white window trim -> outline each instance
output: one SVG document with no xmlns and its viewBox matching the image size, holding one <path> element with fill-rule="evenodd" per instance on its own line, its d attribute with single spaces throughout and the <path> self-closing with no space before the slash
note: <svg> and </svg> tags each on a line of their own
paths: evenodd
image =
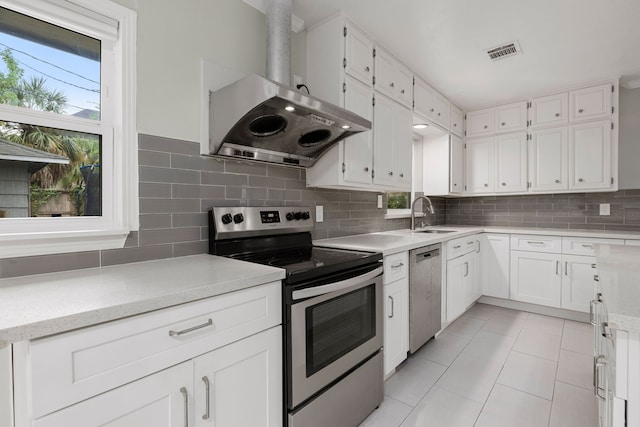
<svg viewBox="0 0 640 427">
<path fill-rule="evenodd" d="M 102 156 L 111 159 L 104 165 L 108 169 L 113 165 L 113 170 L 103 170 L 103 215 L 99 217 L 49 218 L 5 218 L 0 221 L 0 258 L 122 248 L 129 232 L 138 229 L 138 192 L 136 110 L 136 44 L 137 16 L 136 12 L 108 0 L 97 2 L 93 0 L 0 0 L 0 5 L 97 38 L 114 37 L 114 23 L 118 24 L 117 39 L 112 48 L 116 73 L 111 78 L 109 90 L 100 96 L 112 96 L 117 107 L 113 114 L 107 113 L 99 124 L 91 120 L 84 120 L 8 106 L 1 106 L 3 117 L 20 122 L 28 116 L 31 123 L 58 128 L 64 127 L 65 123 L 74 124 L 68 128 L 95 134 L 101 126 L 108 126 L 110 130 L 100 129 L 105 137 L 113 139 L 113 144 L 103 144 Z"/>
</svg>

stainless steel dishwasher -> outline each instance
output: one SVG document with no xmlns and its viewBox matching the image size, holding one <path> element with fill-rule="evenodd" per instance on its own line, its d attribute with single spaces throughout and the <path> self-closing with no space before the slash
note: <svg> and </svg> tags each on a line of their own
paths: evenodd
<svg viewBox="0 0 640 427">
<path fill-rule="evenodd" d="M 411 353 L 415 352 L 441 329 L 441 280 L 442 276 L 441 251 L 441 244 L 435 244 L 415 249 L 410 251 L 409 294 L 409 331 L 410 337 L 409 348 Z"/>
</svg>

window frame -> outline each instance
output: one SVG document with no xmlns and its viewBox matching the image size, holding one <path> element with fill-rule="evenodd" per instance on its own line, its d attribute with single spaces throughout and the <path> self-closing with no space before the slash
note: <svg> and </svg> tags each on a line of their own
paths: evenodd
<svg viewBox="0 0 640 427">
<path fill-rule="evenodd" d="M 100 121 L 38 111 L 7 105 L 0 105 L 0 119 L 5 120 L 67 130 L 101 135 L 102 215 L 98 217 L 26 218 L 3 218 L 0 222 L 0 258 L 121 248 L 129 232 L 139 228 L 138 214 L 137 138 L 136 123 L 136 37 L 137 13 L 109 0 L 97 2 L 91 0 L 0 0 L 0 6 L 50 23 L 101 40 L 101 117 Z"/>
</svg>

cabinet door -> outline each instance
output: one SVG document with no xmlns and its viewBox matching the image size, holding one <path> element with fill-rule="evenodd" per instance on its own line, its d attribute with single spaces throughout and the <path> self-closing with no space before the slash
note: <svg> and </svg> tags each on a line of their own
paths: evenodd
<svg viewBox="0 0 640 427">
<path fill-rule="evenodd" d="M 282 425 L 283 384 L 282 357 L 282 328 L 278 326 L 241 340 L 194 359 L 196 389 L 194 406 L 196 426 L 234 427 L 239 426 L 274 427 Z"/>
<path fill-rule="evenodd" d="M 594 271 L 591 265 L 596 262 L 595 257 L 583 256 L 562 255 L 562 262 L 563 266 L 561 307 L 572 310 L 584 312 L 589 312 L 590 306 L 590 302 L 593 298 L 593 281 Z"/>
<path fill-rule="evenodd" d="M 376 55 L 374 60 L 375 64 L 375 69 L 374 88 L 379 92 L 391 98 L 395 98 L 396 88 L 396 74 L 397 62 L 392 56 L 382 49 L 376 47 Z"/>
<path fill-rule="evenodd" d="M 481 273 L 482 293 L 487 296 L 509 299 L 509 267 L 510 245 L 510 239 L 509 235 L 501 234 L 482 234 L 480 241 Z"/>
<path fill-rule="evenodd" d="M 451 109 L 450 102 L 444 97 L 436 92 L 435 97 L 435 105 L 434 120 L 441 126 L 446 130 L 449 131 L 451 126 L 450 120 Z"/>
<path fill-rule="evenodd" d="M 479 289 L 478 285 L 479 281 L 476 273 L 478 266 L 478 258 L 476 253 L 472 252 L 463 256 L 463 297 L 463 308 L 464 310 L 476 300 L 479 296 Z"/>
<path fill-rule="evenodd" d="M 373 79 L 373 43 L 362 33 L 350 24 L 345 26 L 347 32 L 345 39 L 345 62 L 346 60 L 345 72 L 361 81 L 371 87 Z"/>
<path fill-rule="evenodd" d="M 527 188 L 527 148 L 526 133 L 518 133 L 514 134 L 496 136 L 497 184 L 495 190 L 497 192 L 524 192 Z"/>
<path fill-rule="evenodd" d="M 453 105 L 451 105 L 451 111 L 450 115 L 451 127 L 450 125 L 451 132 L 458 136 L 463 137 L 463 115 L 461 110 Z"/>
<path fill-rule="evenodd" d="M 569 92 L 569 109 L 571 122 L 590 119 L 603 118 L 607 118 L 611 116 L 612 112 L 612 85 L 608 84 L 598 86 Z"/>
<path fill-rule="evenodd" d="M 564 190 L 568 189 L 568 152 L 567 131 L 566 127 L 534 131 L 531 136 L 531 140 L 529 144 L 529 175 L 532 191 L 543 191 Z"/>
<path fill-rule="evenodd" d="M 409 335 L 408 312 L 409 308 L 408 293 L 409 291 L 408 278 L 404 278 L 384 286 L 385 315 L 384 330 L 384 372 L 385 376 L 391 373 L 400 363 L 406 359 L 409 348 Z"/>
<path fill-rule="evenodd" d="M 374 146 L 374 154 L 373 158 L 374 172 L 373 183 L 381 185 L 392 186 L 395 184 L 394 169 L 394 155 L 393 151 L 394 139 L 397 133 L 395 127 L 395 103 L 389 98 L 378 93 L 375 100 L 373 128 Z"/>
<path fill-rule="evenodd" d="M 395 186 L 411 190 L 412 178 L 412 114 L 410 110 L 399 105 L 395 105 L 395 127 L 396 135 L 394 139 L 393 160 L 394 158 L 394 176 L 396 179 Z"/>
<path fill-rule="evenodd" d="M 414 86 L 414 112 L 424 117 L 434 120 L 435 118 L 435 113 L 436 93 L 434 89 L 430 87 L 427 83 L 420 79 L 416 78 Z"/>
<path fill-rule="evenodd" d="M 345 165 L 343 178 L 345 182 L 369 184 L 372 182 L 373 142 L 373 132 L 360 132 L 348 138 L 343 142 L 344 152 L 344 161 Z M 345 76 L 345 108 L 359 115 L 368 120 L 373 121 L 373 107 L 372 103 L 373 95 L 372 89 L 359 81 L 348 76 Z"/>
<path fill-rule="evenodd" d="M 537 127 L 553 125 L 560 125 L 568 122 L 568 93 L 563 93 L 561 94 L 548 96 L 544 97 L 534 98 L 531 103 L 530 118 L 532 127 Z"/>
<path fill-rule="evenodd" d="M 501 106 L 495 108 L 495 114 L 496 118 L 495 127 L 496 132 L 502 133 L 507 132 L 522 131 L 526 130 L 527 124 L 527 102 L 520 102 Z"/>
<path fill-rule="evenodd" d="M 95 427 L 108 425 L 110 427 L 182 427 L 193 423 L 193 363 L 189 361 L 167 369 L 81 402 L 34 421 L 33 427 L 67 427 L 72 426 Z"/>
<path fill-rule="evenodd" d="M 470 193 L 480 193 L 493 192 L 495 188 L 495 171 L 494 167 L 495 157 L 495 143 L 494 138 L 486 138 L 475 140 L 467 140 L 465 152 L 466 176 L 466 191 Z"/>
<path fill-rule="evenodd" d="M 466 308 L 464 302 L 464 282 L 465 278 L 468 273 L 466 269 L 465 262 L 467 262 L 463 256 L 449 261 L 447 261 L 446 288 L 446 321 L 450 322 L 454 320 L 462 314 Z"/>
<path fill-rule="evenodd" d="M 451 148 L 450 161 L 450 193 L 462 193 L 464 184 L 464 161 L 463 154 L 464 152 L 462 139 L 454 135 L 450 135 L 451 143 L 450 150 Z"/>
<path fill-rule="evenodd" d="M 466 115 L 466 128 L 465 135 L 468 137 L 472 137 L 490 134 L 494 132 L 494 109 L 485 109 L 469 112 Z"/>
<path fill-rule="evenodd" d="M 561 262 L 560 255 L 554 254 L 534 252 L 516 251 L 511 251 L 510 292 L 510 298 L 513 300 L 554 307 L 561 307 Z"/>
<path fill-rule="evenodd" d="M 413 104 L 413 74 L 410 69 L 407 68 L 400 64 L 397 64 L 396 80 L 397 82 L 396 86 L 397 92 L 397 99 L 401 104 L 410 109 L 412 108 Z"/>
<path fill-rule="evenodd" d="M 602 189 L 611 187 L 610 159 L 611 153 L 611 121 L 606 121 L 596 122 L 570 126 L 569 147 L 569 189 Z"/>
</svg>

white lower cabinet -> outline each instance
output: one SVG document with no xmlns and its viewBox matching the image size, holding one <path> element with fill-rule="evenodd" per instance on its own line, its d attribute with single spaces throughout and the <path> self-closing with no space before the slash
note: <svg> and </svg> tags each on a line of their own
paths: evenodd
<svg viewBox="0 0 640 427">
<path fill-rule="evenodd" d="M 384 326 L 384 373 L 385 377 L 394 371 L 395 368 L 406 359 L 409 348 L 409 325 L 408 321 L 409 311 L 409 285 L 408 278 L 406 277 L 391 283 L 384 285 L 384 313 L 385 317 Z"/>
<path fill-rule="evenodd" d="M 560 307 L 561 295 L 561 269 L 560 271 L 561 258 L 561 254 L 535 252 L 517 251 L 511 251 L 510 294 L 510 298 L 513 300 L 554 307 Z"/>
<path fill-rule="evenodd" d="M 471 303 L 481 295 L 476 295 L 478 290 L 477 282 L 480 281 L 476 274 L 477 264 L 477 254 L 473 252 L 448 261 L 447 264 L 446 321 L 451 322 L 462 314 Z"/>
<path fill-rule="evenodd" d="M 483 295 L 500 298 L 509 299 L 509 274 L 510 236 L 507 234 L 482 234 L 480 240 L 480 260 L 481 286 Z"/>
<path fill-rule="evenodd" d="M 593 276 L 594 274 L 592 266 L 595 262 L 595 258 L 587 256 L 562 255 L 563 272 L 562 281 L 561 307 L 567 309 L 584 312 L 589 312 L 589 304 L 593 295 Z"/>
</svg>

